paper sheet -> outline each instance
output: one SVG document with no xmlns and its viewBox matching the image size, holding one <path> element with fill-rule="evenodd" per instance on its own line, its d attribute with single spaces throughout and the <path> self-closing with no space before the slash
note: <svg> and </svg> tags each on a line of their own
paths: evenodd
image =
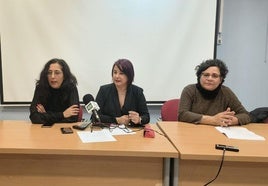
<svg viewBox="0 0 268 186">
<path fill-rule="evenodd" d="M 218 131 L 224 134 L 229 138 L 234 139 L 253 140 L 265 140 L 265 138 L 261 136 L 254 133 L 255 132 L 250 131 L 246 128 L 242 127 L 215 127 Z"/>
<path fill-rule="evenodd" d="M 116 140 L 108 130 L 102 130 L 98 131 L 85 131 L 77 132 L 78 135 L 83 143 L 101 142 L 115 141 L 116 141 Z"/>
</svg>

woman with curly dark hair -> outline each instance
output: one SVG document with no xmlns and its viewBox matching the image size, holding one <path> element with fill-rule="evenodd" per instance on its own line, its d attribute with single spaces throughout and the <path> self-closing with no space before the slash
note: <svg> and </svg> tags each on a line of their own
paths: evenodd
<svg viewBox="0 0 268 186">
<path fill-rule="evenodd" d="M 36 86 L 33 99 L 30 108 L 30 118 L 32 123 L 49 124 L 59 123 L 66 122 L 77 122 L 78 118 L 79 110 L 79 97 L 77 87 L 77 82 L 76 77 L 72 74 L 68 65 L 64 60 L 55 58 L 47 62 L 44 67 L 40 74 L 40 79 L 36 81 Z"/>
<path fill-rule="evenodd" d="M 196 123 L 220 126 L 241 125 L 246 124 L 250 122 L 250 118 L 249 114 L 245 109 L 235 94 L 231 90 L 231 89 L 223 85 L 225 79 L 228 72 L 228 68 L 223 61 L 216 59 L 211 59 L 203 62 L 199 65 L 196 68 L 197 83 L 186 86 L 182 92 L 180 99 L 179 112 L 179 116 L 178 120 L 191 123 Z"/>
</svg>

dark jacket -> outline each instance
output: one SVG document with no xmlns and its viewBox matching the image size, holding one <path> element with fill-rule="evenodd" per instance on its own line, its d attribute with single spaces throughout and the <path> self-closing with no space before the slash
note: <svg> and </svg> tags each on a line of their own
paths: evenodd
<svg viewBox="0 0 268 186">
<path fill-rule="evenodd" d="M 113 83 L 101 86 L 96 97 L 96 101 L 101 109 L 98 112 L 99 115 L 102 123 L 116 123 L 116 119 L 114 118 L 124 115 L 128 115 L 128 111 L 134 111 L 138 112 L 142 120 L 141 119 L 141 124 L 146 124 L 150 122 L 150 118 L 147 106 L 145 97 L 143 93 L 143 89 L 135 85 L 130 85 L 127 90 L 124 106 L 123 104 L 122 110 L 120 107 L 117 90 L 114 84 Z"/>
<path fill-rule="evenodd" d="M 268 118 L 268 107 L 260 107 L 258 108 L 257 108 L 253 110 L 250 112 L 251 120 L 252 123 L 260 123 L 264 122 L 265 119 Z"/>
</svg>

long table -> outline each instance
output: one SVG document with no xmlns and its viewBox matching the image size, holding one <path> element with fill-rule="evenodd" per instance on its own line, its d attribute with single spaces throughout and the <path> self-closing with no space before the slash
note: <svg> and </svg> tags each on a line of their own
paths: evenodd
<svg viewBox="0 0 268 186">
<path fill-rule="evenodd" d="M 218 178 L 210 185 L 229 186 L 233 185 L 250 186 L 254 186 L 256 185 L 261 186 L 268 185 L 268 124 L 258 124 L 254 123 L 242 126 L 257 134 L 262 136 L 266 139 L 265 141 L 229 139 L 218 131 L 213 126 L 201 125 L 179 122 L 158 122 L 158 125 L 177 149 L 179 152 L 179 159 L 175 158 L 174 181 L 174 185 L 187 186 L 200 186 L 205 184 L 215 177 L 219 169 L 223 153 L 223 150 L 215 150 L 215 144 L 222 144 L 236 146 L 239 148 L 239 152 L 234 152 L 226 151 L 222 168 Z"/>
<path fill-rule="evenodd" d="M 42 185 L 47 186 L 51 186 L 55 185 L 59 186 L 102 185 L 116 186 L 121 185 L 151 185 L 155 186 L 162 185 L 169 185 L 169 168 L 166 159 L 178 157 L 178 152 L 170 142 L 163 136 L 156 133 L 156 138 L 143 138 L 143 130 L 139 131 L 132 135 L 115 136 L 117 141 L 111 142 L 82 143 L 76 131 L 72 134 L 61 134 L 60 127 L 70 127 L 77 123 L 69 124 L 56 124 L 49 128 L 43 128 L 38 124 L 32 124 L 28 121 L 0 121 L 0 184 L 5 186 L 14 185 L 27 186 L 31 185 L 38 186 Z M 160 131 L 156 125 L 152 125 L 154 129 Z"/>
</svg>

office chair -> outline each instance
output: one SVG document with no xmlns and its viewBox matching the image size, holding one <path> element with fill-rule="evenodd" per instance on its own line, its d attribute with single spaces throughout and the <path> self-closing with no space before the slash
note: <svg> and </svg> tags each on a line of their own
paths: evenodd
<svg viewBox="0 0 268 186">
<path fill-rule="evenodd" d="M 170 99 L 172 100 L 168 100 L 162 105 L 161 110 L 161 120 L 164 121 L 178 121 L 178 115 L 179 103 L 180 99 Z"/>
</svg>

